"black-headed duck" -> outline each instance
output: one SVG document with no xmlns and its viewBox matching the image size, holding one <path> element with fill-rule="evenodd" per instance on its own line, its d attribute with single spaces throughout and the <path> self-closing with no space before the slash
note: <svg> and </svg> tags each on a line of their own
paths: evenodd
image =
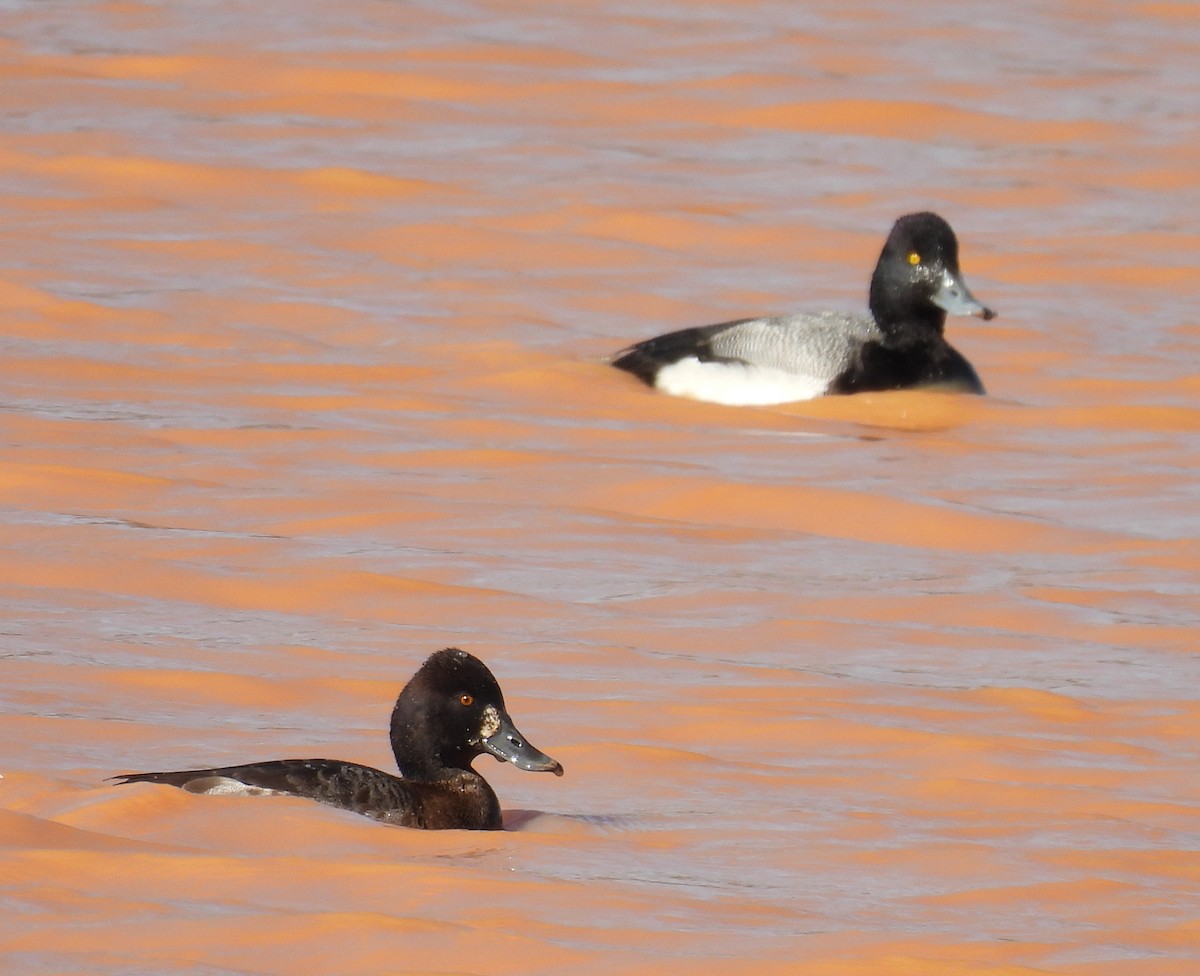
<svg viewBox="0 0 1200 976">
<path fill-rule="evenodd" d="M 197 793 L 248 795 L 285 794 L 313 799 L 390 824 L 427 829 L 500 829 L 503 824 L 498 798 L 484 778 L 472 769 L 472 760 L 485 753 L 526 770 L 563 774 L 563 766 L 534 747 L 516 728 L 506 710 L 500 686 L 488 668 L 475 656 L 454 647 L 433 653 L 402 690 L 391 713 L 390 736 L 400 776 L 355 763 L 327 759 L 280 760 L 217 768 L 128 774 L 112 778 L 122 783 L 162 783 Z"/>
<path fill-rule="evenodd" d="M 611 364 L 670 394 L 730 405 L 763 405 L 810 399 L 826 395 L 932 386 L 983 395 L 984 387 L 970 363 L 943 338 L 946 313 L 992 319 L 996 314 L 976 300 L 968 289 L 959 270 L 957 238 L 948 223 L 935 213 L 925 212 L 903 216 L 895 222 L 872 274 L 869 296 L 870 317 L 840 312 L 821 312 L 746 319 L 672 332 L 630 346 L 616 354 Z"/>
</svg>

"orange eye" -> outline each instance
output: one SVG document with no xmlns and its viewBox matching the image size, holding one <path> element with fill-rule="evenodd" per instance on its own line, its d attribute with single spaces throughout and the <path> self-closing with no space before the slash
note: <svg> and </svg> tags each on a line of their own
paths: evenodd
<svg viewBox="0 0 1200 976">
<path fill-rule="evenodd" d="M 459 696 L 460 705 L 470 707 L 474 702 L 474 697 L 468 693 L 464 693 Z"/>
<path fill-rule="evenodd" d="M 915 266 L 921 263 L 921 258 L 918 252 L 909 252 L 907 259 L 909 264 Z"/>
</svg>

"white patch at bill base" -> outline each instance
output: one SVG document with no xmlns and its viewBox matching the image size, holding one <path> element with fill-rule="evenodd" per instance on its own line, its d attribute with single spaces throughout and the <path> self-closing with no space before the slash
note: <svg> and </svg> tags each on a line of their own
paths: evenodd
<svg viewBox="0 0 1200 976">
<path fill-rule="evenodd" d="M 499 730 L 501 725 L 501 720 L 497 709 L 493 706 L 489 705 L 484 709 L 479 730 L 479 734 L 482 739 L 487 740 Z"/>
</svg>

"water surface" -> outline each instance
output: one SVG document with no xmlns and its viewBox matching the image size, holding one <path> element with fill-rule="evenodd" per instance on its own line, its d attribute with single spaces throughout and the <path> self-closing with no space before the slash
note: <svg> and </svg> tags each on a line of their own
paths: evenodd
<svg viewBox="0 0 1200 976">
<path fill-rule="evenodd" d="M 6 973 L 654 973 L 682 964 L 692 973 L 1193 974 L 1200 909 L 1198 651 L 1200 382 L 1197 378 L 1197 7 L 1171 3 L 664 3 L 152 3 L 4 3 L 0 167 L 3 329 L 0 732 L 1 955 Z M 894 217 L 928 207 L 954 224 L 971 288 L 1002 317 L 949 323 L 992 395 L 880 394 L 763 409 L 717 407 L 658 396 L 600 361 L 628 340 L 763 311 L 864 307 L 868 273 Z M 453 643 L 479 654 L 500 677 L 517 724 L 568 770 L 562 781 L 479 760 L 515 828 L 502 834 L 406 832 L 302 801 L 219 798 L 103 783 L 114 772 L 313 754 L 390 766 L 385 724 L 394 695 L 428 652 Z"/>
</svg>

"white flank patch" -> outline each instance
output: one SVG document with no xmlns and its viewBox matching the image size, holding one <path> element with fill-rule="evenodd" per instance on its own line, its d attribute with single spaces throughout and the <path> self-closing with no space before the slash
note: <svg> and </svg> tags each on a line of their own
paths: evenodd
<svg viewBox="0 0 1200 976">
<path fill-rule="evenodd" d="M 824 395 L 829 387 L 829 379 L 769 368 L 735 363 L 703 362 L 694 357 L 687 357 L 660 369 L 655 378 L 655 387 L 668 394 L 727 405 L 768 405 L 812 399 Z"/>
<path fill-rule="evenodd" d="M 228 777 L 219 777 L 213 776 L 191 780 L 182 787 L 188 792 L 213 795 L 262 796 L 273 795 L 287 795 L 278 791 L 249 785 Z"/>
</svg>

